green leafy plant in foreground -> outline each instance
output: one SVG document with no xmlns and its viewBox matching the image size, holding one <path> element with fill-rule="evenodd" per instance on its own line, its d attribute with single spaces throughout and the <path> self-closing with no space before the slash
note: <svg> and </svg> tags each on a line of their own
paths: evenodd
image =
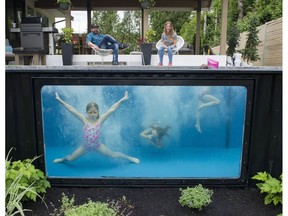
<svg viewBox="0 0 288 216">
<path fill-rule="evenodd" d="M 88 202 L 82 205 L 77 206 L 73 207 L 72 208 L 67 210 L 64 215 L 67 216 L 93 216 L 116 216 L 117 214 L 116 210 L 109 207 L 108 203 L 94 202 L 90 200 L 88 200 Z"/>
<path fill-rule="evenodd" d="M 211 198 L 213 194 L 213 191 L 205 188 L 200 184 L 192 188 L 188 187 L 185 189 L 180 189 L 181 193 L 181 195 L 179 199 L 179 204 L 180 202 L 181 206 L 185 207 L 198 209 L 200 212 L 202 209 L 202 208 L 207 206 L 212 202 Z"/>
<path fill-rule="evenodd" d="M 5 191 L 5 215 L 8 216 L 19 215 L 25 216 L 24 212 L 32 210 L 27 209 L 23 209 L 22 203 L 25 199 L 29 198 L 35 201 L 37 196 L 43 200 L 41 196 L 37 192 L 38 190 L 37 185 L 39 185 L 33 176 L 33 172 L 29 174 L 29 169 L 31 172 L 31 166 L 34 167 L 31 163 L 37 158 L 27 161 L 27 166 L 24 166 L 24 163 L 18 162 L 12 163 L 10 159 L 8 159 L 12 149 L 11 148 L 7 155 L 5 162 L 6 173 L 5 174 L 5 180 L 6 184 Z M 27 175 L 29 176 L 29 180 L 27 180 Z M 28 166 L 28 170 L 24 169 Z M 43 191 L 43 188 L 40 190 Z M 48 184 L 50 186 L 49 181 Z"/>
<path fill-rule="evenodd" d="M 16 178 L 9 188 L 6 188 L 5 193 L 5 215 L 8 216 L 12 216 L 18 214 L 23 215 L 21 216 L 25 215 L 24 212 L 28 211 L 32 211 L 28 209 L 23 209 L 22 202 L 23 197 L 27 191 L 28 192 L 34 193 L 33 188 L 32 186 L 26 187 L 21 186 L 19 183 L 23 175 L 21 172 Z"/>
<path fill-rule="evenodd" d="M 133 206 L 130 205 L 126 199 L 125 195 L 119 200 L 115 201 L 115 200 L 104 202 L 94 202 L 88 198 L 88 202 L 81 205 L 75 205 L 75 201 L 74 196 L 70 199 L 64 194 L 66 193 L 62 193 L 61 207 L 59 211 L 55 209 L 53 214 L 50 215 L 63 216 L 80 216 L 78 215 L 85 216 L 119 216 L 127 216 L 131 215 Z"/>
<path fill-rule="evenodd" d="M 279 178 L 279 179 L 274 178 L 269 174 L 265 172 L 259 172 L 251 178 L 262 182 L 264 183 L 258 183 L 256 184 L 259 189 L 260 189 L 260 193 L 267 193 L 267 194 L 264 199 L 264 204 L 267 205 L 273 203 L 274 205 L 278 205 L 276 204 L 280 203 L 282 204 L 282 173 Z"/>
<path fill-rule="evenodd" d="M 35 157 L 34 159 L 27 159 L 22 161 L 20 160 L 12 162 L 10 160 L 6 160 L 6 165 L 5 163 L 6 168 L 5 179 L 6 189 L 10 187 L 15 186 L 15 182 L 17 179 L 17 184 L 26 188 L 30 187 L 30 190 L 26 191 L 26 192 L 23 196 L 22 200 L 25 201 L 31 200 L 36 201 L 37 195 L 38 194 L 42 193 L 46 193 L 46 189 L 50 187 L 50 185 L 49 181 L 47 181 L 46 177 L 42 171 L 38 169 L 37 170 L 33 164 L 32 164 L 34 160 L 35 160 L 39 157 Z M 22 191 L 20 187 L 19 189 L 19 193 L 23 192 Z M 21 178 L 19 178 L 19 174 L 21 174 Z M 35 193 L 31 192 L 32 189 Z M 32 187 L 29 186 L 34 186 Z"/>
</svg>

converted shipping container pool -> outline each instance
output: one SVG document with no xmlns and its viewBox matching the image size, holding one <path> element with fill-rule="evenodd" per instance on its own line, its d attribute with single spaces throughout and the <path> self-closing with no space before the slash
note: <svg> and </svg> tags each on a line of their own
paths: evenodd
<svg viewBox="0 0 288 216">
<path fill-rule="evenodd" d="M 280 70 L 273 68 L 253 70 L 246 69 L 236 70 L 235 69 L 205 70 L 178 67 L 166 69 L 151 67 L 120 67 L 116 69 L 107 67 L 93 69 L 89 67 L 73 68 L 23 67 L 21 68 L 7 68 L 6 72 L 7 92 L 7 109 L 11 109 L 15 112 L 7 113 L 7 147 L 16 146 L 18 158 L 34 157 L 36 155 L 44 155 L 37 163 L 54 185 L 129 185 L 133 186 L 186 185 L 197 183 L 212 184 L 246 185 L 251 175 L 258 171 L 266 170 L 278 174 L 282 169 L 281 113 L 282 75 Z M 55 159 L 63 158 L 71 154 L 83 144 L 83 124 L 75 114 L 56 99 L 59 97 L 86 117 L 86 105 L 92 101 L 98 104 L 100 116 L 124 96 L 126 91 L 128 96 L 101 126 L 99 140 L 112 151 L 121 153 L 139 159 L 140 163 L 135 163 L 125 159 L 99 153 L 98 149 L 85 149 L 85 153 L 74 160 L 55 163 Z M 160 142 L 156 142 L 151 133 L 153 127 L 167 128 L 166 133 Z M 146 131 L 152 140 L 146 139 L 140 134 Z M 8 136 L 13 133 L 17 136 Z"/>
</svg>

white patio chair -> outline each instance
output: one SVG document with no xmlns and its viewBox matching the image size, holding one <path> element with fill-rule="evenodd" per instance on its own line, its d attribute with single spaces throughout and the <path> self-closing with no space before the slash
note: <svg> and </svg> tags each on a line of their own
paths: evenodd
<svg viewBox="0 0 288 216">
<path fill-rule="evenodd" d="M 179 50 L 183 47 L 185 41 L 184 40 L 181 36 L 177 36 L 177 39 L 176 48 L 175 48 L 172 50 L 173 54 L 179 54 Z M 161 39 L 157 42 L 156 47 L 159 53 L 159 49 L 162 43 L 161 44 Z M 164 54 L 166 54 L 167 56 L 168 51 L 167 53 L 167 49 L 164 49 Z"/>
<path fill-rule="evenodd" d="M 96 54 L 100 56 L 101 56 L 101 62 L 102 66 L 104 62 L 104 57 L 108 56 L 108 55 L 112 54 L 113 50 L 111 49 L 102 49 L 96 50 L 93 46 L 92 49 L 94 52 L 94 54 Z"/>
</svg>

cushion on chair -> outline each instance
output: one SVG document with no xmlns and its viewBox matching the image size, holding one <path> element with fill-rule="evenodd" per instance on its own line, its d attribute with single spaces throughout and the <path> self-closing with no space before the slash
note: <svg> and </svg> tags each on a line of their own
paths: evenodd
<svg viewBox="0 0 288 216">
<path fill-rule="evenodd" d="M 15 54 L 13 53 L 13 49 L 11 45 L 10 44 L 8 39 L 5 39 L 5 60 L 8 65 L 9 61 L 14 61 L 15 59 Z"/>
<path fill-rule="evenodd" d="M 8 53 L 12 53 L 13 51 L 13 49 L 11 45 L 10 44 L 8 39 L 5 39 L 5 52 Z"/>
</svg>

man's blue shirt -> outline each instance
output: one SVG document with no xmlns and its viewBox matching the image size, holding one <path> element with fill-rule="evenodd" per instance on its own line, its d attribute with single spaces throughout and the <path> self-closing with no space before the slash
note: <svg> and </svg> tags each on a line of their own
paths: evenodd
<svg viewBox="0 0 288 216">
<path fill-rule="evenodd" d="M 95 34 L 92 32 L 91 32 L 87 35 L 86 40 L 87 45 L 89 43 L 87 42 L 92 42 L 94 44 L 98 46 L 104 37 L 106 35 L 102 34 Z"/>
</svg>

